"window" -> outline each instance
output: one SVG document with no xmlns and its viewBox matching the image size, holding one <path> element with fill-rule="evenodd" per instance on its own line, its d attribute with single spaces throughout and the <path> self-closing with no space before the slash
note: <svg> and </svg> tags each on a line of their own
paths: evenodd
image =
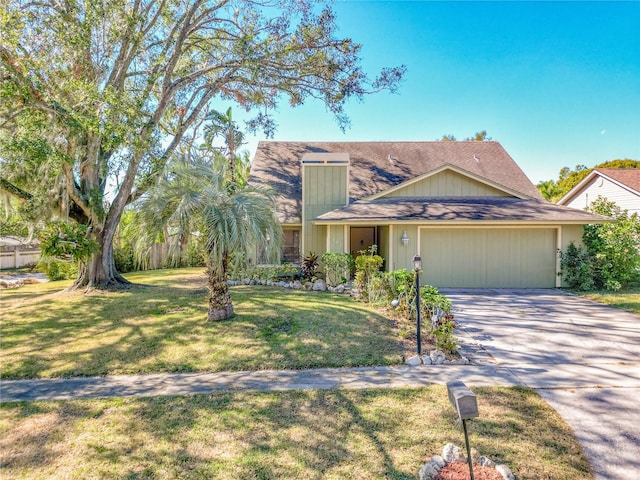
<svg viewBox="0 0 640 480">
<path fill-rule="evenodd" d="M 283 231 L 283 246 L 280 261 L 283 263 L 300 263 L 301 259 L 300 252 L 300 229 L 290 229 L 285 228 Z M 257 248 L 256 253 L 257 265 L 271 263 L 267 257 L 263 248 Z"/>
<path fill-rule="evenodd" d="M 282 262 L 288 262 L 297 263 L 301 261 L 300 250 L 300 229 L 283 229 L 283 241 Z"/>
</svg>

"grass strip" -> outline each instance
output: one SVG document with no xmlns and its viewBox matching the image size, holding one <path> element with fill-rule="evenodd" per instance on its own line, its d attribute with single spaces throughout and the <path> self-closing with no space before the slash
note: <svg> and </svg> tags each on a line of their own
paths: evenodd
<svg viewBox="0 0 640 480">
<path fill-rule="evenodd" d="M 436 385 L 425 388 L 268 392 L 255 392 L 134 399 L 84 400 L 3 404 L 0 413 L 0 459 L 3 479 L 184 479 L 381 479 L 415 479 L 422 464 L 449 442 L 465 445 L 461 426 L 448 401 L 445 387 Z M 480 417 L 469 423 L 471 445 L 490 458 L 507 464 L 520 480 L 550 478 L 557 480 L 593 479 L 590 468 L 571 430 L 551 408 L 532 390 L 521 388 L 477 388 Z"/>
<path fill-rule="evenodd" d="M 578 293 L 581 295 L 597 302 L 640 315 L 640 286 L 632 287 L 620 292 L 606 292 Z"/>
</svg>

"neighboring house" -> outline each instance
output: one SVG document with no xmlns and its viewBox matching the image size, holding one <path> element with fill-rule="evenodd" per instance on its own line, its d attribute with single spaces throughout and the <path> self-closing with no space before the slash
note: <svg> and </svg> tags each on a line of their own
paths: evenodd
<svg viewBox="0 0 640 480">
<path fill-rule="evenodd" d="M 640 168 L 617 169 L 613 168 L 599 168 L 594 170 L 557 202 L 560 205 L 564 205 L 575 208 L 584 209 L 600 196 L 604 197 L 615 203 L 623 210 L 628 210 L 630 214 L 635 213 L 640 214 Z"/>
<path fill-rule="evenodd" d="M 411 269 L 413 255 L 420 254 L 423 266 L 422 281 L 440 287 L 477 287 L 546 288 L 560 286 L 558 249 L 565 250 L 571 241 L 581 244 L 583 224 L 607 222 L 606 217 L 546 202 L 535 187 L 498 142 L 427 142 L 260 142 L 253 160 L 249 183 L 272 188 L 277 197 L 278 216 L 283 226 L 285 242 L 283 261 L 298 261 L 304 253 L 347 252 L 354 255 L 374 244 L 385 261 L 385 270 Z"/>
<path fill-rule="evenodd" d="M 0 270 L 7 269 L 19 268 L 27 265 L 34 264 L 40 259 L 41 255 L 36 242 L 28 242 L 27 239 L 10 236 L 0 237 Z"/>
</svg>

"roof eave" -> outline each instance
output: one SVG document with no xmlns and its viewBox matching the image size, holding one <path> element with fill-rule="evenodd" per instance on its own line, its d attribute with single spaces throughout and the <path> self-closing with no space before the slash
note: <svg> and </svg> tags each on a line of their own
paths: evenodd
<svg viewBox="0 0 640 480">
<path fill-rule="evenodd" d="M 311 223 L 318 226 L 341 225 L 368 225 L 372 224 L 379 225 L 393 225 L 397 224 L 410 225 L 435 226 L 513 226 L 525 226 L 529 225 L 542 226 L 575 225 L 602 224 L 615 222 L 614 219 L 569 220 L 519 220 L 515 219 L 503 220 L 409 220 L 382 218 L 373 218 L 365 220 L 357 219 L 323 220 L 313 220 Z"/>
</svg>

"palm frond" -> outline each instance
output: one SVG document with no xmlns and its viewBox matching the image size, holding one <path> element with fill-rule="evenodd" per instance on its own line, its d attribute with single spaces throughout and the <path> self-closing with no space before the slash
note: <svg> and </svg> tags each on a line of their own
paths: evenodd
<svg viewBox="0 0 640 480">
<path fill-rule="evenodd" d="M 196 230 L 205 236 L 205 247 L 213 270 L 218 273 L 227 258 L 235 252 L 245 252 L 256 246 L 263 248 L 272 257 L 278 256 L 282 240 L 282 231 L 275 214 L 275 201 L 268 190 L 248 186 L 241 190 L 228 189 L 223 176 L 210 161 L 192 159 L 173 163 L 169 172 L 159 180 L 139 206 L 136 239 L 136 252 L 142 255 L 148 255 L 151 244 L 160 238 L 169 243 L 170 253 L 178 258 L 180 253 L 180 240 L 189 237 Z M 167 230 L 171 230 L 171 235 L 166 234 Z"/>
</svg>

